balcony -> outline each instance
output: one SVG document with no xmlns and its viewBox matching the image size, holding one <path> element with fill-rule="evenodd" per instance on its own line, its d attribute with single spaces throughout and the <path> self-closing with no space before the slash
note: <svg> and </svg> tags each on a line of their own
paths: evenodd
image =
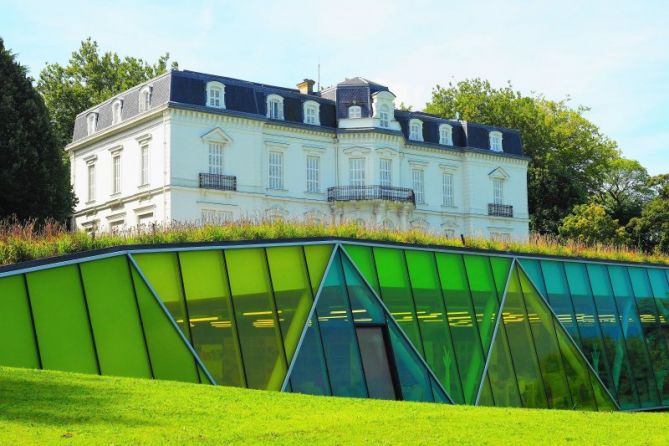
<svg viewBox="0 0 669 446">
<path fill-rule="evenodd" d="M 397 202 L 407 202 L 415 205 L 415 195 L 413 190 L 409 188 L 404 188 L 374 185 L 368 186 L 345 186 L 331 187 L 327 189 L 328 202 L 343 201 L 366 200 L 381 200 Z"/>
<path fill-rule="evenodd" d="M 199 188 L 222 190 L 233 191 L 237 191 L 237 183 L 236 176 L 232 176 L 215 174 L 204 173 L 199 173 Z"/>
<path fill-rule="evenodd" d="M 488 215 L 491 216 L 504 217 L 508 217 L 513 218 L 513 205 L 508 205 L 488 203 Z"/>
</svg>

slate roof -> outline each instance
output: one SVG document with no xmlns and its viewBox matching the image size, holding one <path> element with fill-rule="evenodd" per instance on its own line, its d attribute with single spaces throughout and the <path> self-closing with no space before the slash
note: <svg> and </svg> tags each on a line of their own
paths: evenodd
<svg viewBox="0 0 669 446">
<path fill-rule="evenodd" d="M 111 126 L 111 105 L 117 99 L 123 100 L 122 121 L 138 116 L 139 91 L 146 85 L 152 86 L 151 109 L 166 104 L 199 110 L 241 115 L 258 119 L 266 119 L 266 99 L 269 94 L 278 94 L 284 98 L 284 121 L 275 121 L 286 125 L 314 127 L 303 123 L 303 103 L 312 99 L 320 104 L 320 128 L 342 132 L 337 126 L 338 119 L 346 118 L 349 105 L 361 105 L 362 117 L 372 116 L 372 95 L 379 91 L 390 91 L 387 87 L 361 77 L 350 78 L 332 87 L 309 95 L 301 94 L 299 90 L 185 70 L 181 71 L 176 70 L 164 74 L 128 90 L 106 101 L 79 114 L 74 122 L 73 143 L 87 136 L 86 116 L 92 112 L 98 113 L 98 131 Z M 400 124 L 404 136 L 408 139 L 410 119 L 417 118 L 423 122 L 424 143 L 411 141 L 411 144 L 423 144 L 439 146 L 439 125 L 446 123 L 453 127 L 453 147 L 464 149 L 490 150 L 488 133 L 492 130 L 502 131 L 504 154 L 523 156 L 521 134 L 516 130 L 489 126 L 469 122 L 446 119 L 421 112 L 411 112 L 396 110 L 395 117 Z M 206 106 L 206 84 L 211 81 L 217 81 L 225 85 L 225 110 L 212 109 Z"/>
</svg>

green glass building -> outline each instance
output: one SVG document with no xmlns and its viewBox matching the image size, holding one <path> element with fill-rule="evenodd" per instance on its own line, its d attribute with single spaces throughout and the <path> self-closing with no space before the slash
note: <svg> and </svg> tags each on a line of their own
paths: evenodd
<svg viewBox="0 0 669 446">
<path fill-rule="evenodd" d="M 327 238 L 286 241 L 119 247 L 0 268 L 0 365 L 171 380 L 311 394 L 458 404 L 588 410 L 652 410 L 669 408 L 669 267 L 556 258 Z"/>
</svg>

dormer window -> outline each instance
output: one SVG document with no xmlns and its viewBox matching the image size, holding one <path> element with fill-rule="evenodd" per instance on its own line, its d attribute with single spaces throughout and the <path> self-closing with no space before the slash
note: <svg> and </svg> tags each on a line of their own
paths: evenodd
<svg viewBox="0 0 669 446">
<path fill-rule="evenodd" d="M 87 116 L 87 135 L 91 135 L 96 131 L 97 127 L 98 113 L 89 113 Z"/>
<path fill-rule="evenodd" d="M 495 152 L 503 152 L 503 136 L 501 132 L 497 131 L 492 131 L 489 133 L 490 143 L 490 150 L 494 151 Z"/>
<path fill-rule="evenodd" d="M 413 141 L 423 141 L 423 135 L 422 128 L 423 124 L 421 120 L 417 119 L 411 119 L 409 125 L 409 139 Z"/>
<path fill-rule="evenodd" d="M 112 125 L 120 123 L 122 119 L 122 107 L 123 103 L 122 100 L 118 99 L 112 103 Z"/>
<path fill-rule="evenodd" d="M 207 106 L 215 108 L 225 109 L 225 85 L 219 82 L 215 81 L 207 82 Z"/>
<path fill-rule="evenodd" d="M 441 124 L 439 127 L 439 144 L 453 146 L 453 140 L 452 136 L 453 130 L 451 125 L 447 124 Z"/>
<path fill-rule="evenodd" d="M 304 114 L 304 123 L 312 125 L 320 125 L 319 113 L 320 109 L 320 105 L 318 102 L 309 100 L 304 102 L 303 108 Z"/>
<path fill-rule="evenodd" d="M 151 98 L 152 90 L 151 86 L 145 86 L 140 90 L 139 99 L 139 113 L 144 112 L 149 110 L 151 106 Z"/>
<path fill-rule="evenodd" d="M 362 117 L 361 107 L 357 105 L 353 105 L 348 107 L 348 118 L 351 119 L 358 119 Z"/>
<path fill-rule="evenodd" d="M 383 128 L 388 128 L 389 126 L 390 118 L 390 114 L 389 107 L 384 104 L 380 106 L 379 111 L 379 126 Z"/>
<path fill-rule="evenodd" d="M 267 118 L 280 120 L 284 120 L 283 97 L 275 94 L 271 94 L 267 96 Z"/>
</svg>

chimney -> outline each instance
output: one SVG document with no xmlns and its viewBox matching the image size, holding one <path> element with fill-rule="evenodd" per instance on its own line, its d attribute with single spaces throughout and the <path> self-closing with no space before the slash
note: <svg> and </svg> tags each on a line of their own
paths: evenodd
<svg viewBox="0 0 669 446">
<path fill-rule="evenodd" d="M 304 79 L 303 81 L 297 84 L 297 87 L 302 95 L 303 94 L 309 95 L 313 94 L 313 87 L 315 83 L 315 81 L 310 79 Z"/>
</svg>

